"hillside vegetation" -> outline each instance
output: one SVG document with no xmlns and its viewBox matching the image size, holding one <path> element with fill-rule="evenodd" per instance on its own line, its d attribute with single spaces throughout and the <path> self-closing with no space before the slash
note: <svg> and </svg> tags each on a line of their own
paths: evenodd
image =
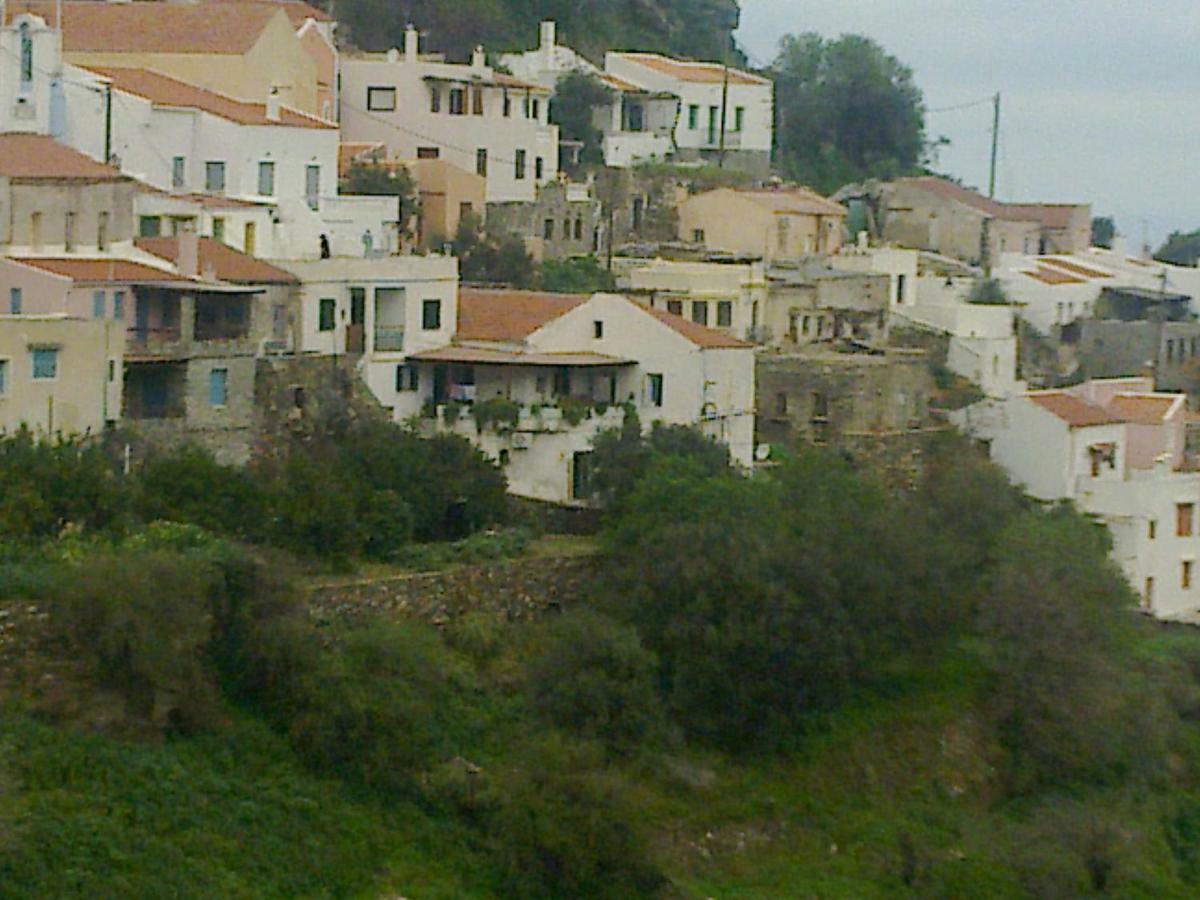
<svg viewBox="0 0 1200 900">
<path fill-rule="evenodd" d="M 934 449 L 927 482 L 911 496 L 896 496 L 836 456 L 807 452 L 749 480 L 728 467 L 723 449 L 685 428 L 657 428 L 644 439 L 634 426 L 598 441 L 596 485 L 610 505 L 591 584 L 560 612 L 522 623 L 471 611 L 437 624 L 406 618 L 313 619 L 295 563 L 265 544 L 249 546 L 191 523 L 67 519 L 59 533 L 23 543 L 10 533 L 0 561 L 0 896 L 798 897 L 1192 897 L 1200 890 L 1200 647 L 1193 631 L 1169 631 L 1133 614 L 1133 597 L 1107 556 L 1107 534 L 1068 508 L 1038 509 L 1012 490 L 996 470 L 956 440 Z M 36 443 L 23 448 L 23 465 L 53 463 L 65 485 L 95 461 Z M 220 496 L 203 478 L 165 480 L 195 523 Z M 32 516 L 42 502 L 27 490 L 5 491 L 5 516 Z"/>
</svg>

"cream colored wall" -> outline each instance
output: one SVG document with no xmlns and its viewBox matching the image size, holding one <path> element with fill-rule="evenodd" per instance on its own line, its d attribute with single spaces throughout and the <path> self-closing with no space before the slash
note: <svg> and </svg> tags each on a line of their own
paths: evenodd
<svg viewBox="0 0 1200 900">
<path fill-rule="evenodd" d="M 777 213 L 728 189 L 719 189 L 687 198 L 678 207 L 680 240 L 692 241 L 697 230 L 704 231 L 703 245 L 709 250 L 762 257 L 767 262 L 798 259 L 803 256 L 816 253 L 835 253 L 842 245 L 842 217 Z"/>
<path fill-rule="evenodd" d="M 38 432 L 99 433 L 109 421 L 119 419 L 122 398 L 123 336 L 117 322 L 34 316 L 0 316 L 0 359 L 7 362 L 4 390 L 0 395 L 0 431 L 14 430 L 23 424 Z M 32 349 L 40 345 L 59 349 L 56 378 L 33 380 L 32 375 Z"/>
</svg>

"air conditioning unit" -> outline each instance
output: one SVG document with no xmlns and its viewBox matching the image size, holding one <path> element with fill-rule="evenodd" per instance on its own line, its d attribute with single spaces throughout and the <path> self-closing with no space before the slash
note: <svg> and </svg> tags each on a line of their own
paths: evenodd
<svg viewBox="0 0 1200 900">
<path fill-rule="evenodd" d="M 529 449 L 532 444 L 532 435 L 527 432 L 514 432 L 511 436 L 511 444 L 514 449 Z"/>
</svg>

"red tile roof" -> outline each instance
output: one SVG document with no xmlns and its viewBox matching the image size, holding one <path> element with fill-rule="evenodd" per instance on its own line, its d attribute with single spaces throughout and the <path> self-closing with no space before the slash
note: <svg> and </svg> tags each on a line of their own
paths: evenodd
<svg viewBox="0 0 1200 900">
<path fill-rule="evenodd" d="M 43 135 L 6 133 L 0 135 L 0 176 L 19 179 L 74 179 L 94 181 L 107 181 L 124 180 L 125 176 L 118 170 L 102 164 Z"/>
<path fill-rule="evenodd" d="M 1180 402 L 1182 395 L 1165 396 L 1158 394 L 1117 394 L 1108 405 L 1108 410 L 1127 422 L 1138 424 L 1158 425 L 1162 423 L 1166 415 Z"/>
<path fill-rule="evenodd" d="M 524 291 L 469 288 L 461 288 L 459 295 L 457 331 L 456 336 L 459 340 L 503 341 L 520 342 L 549 322 L 563 315 L 590 299 L 585 295 L 571 295 Z"/>
<path fill-rule="evenodd" d="M 735 190 L 738 196 L 744 197 L 778 212 L 809 215 L 846 216 L 847 210 L 842 205 L 804 187 L 792 187 L 772 190 Z"/>
<path fill-rule="evenodd" d="M 282 9 L 288 17 L 293 27 L 298 29 L 309 19 L 320 22 L 333 22 L 332 17 L 326 12 L 300 0 L 208 0 L 208 2 L 235 3 L 245 5 L 256 3 L 268 7 L 276 7 Z"/>
<path fill-rule="evenodd" d="M 640 308 L 687 339 L 694 344 L 703 348 L 748 348 L 754 345 L 699 324 L 668 311 L 639 305 Z"/>
<path fill-rule="evenodd" d="M 295 284 L 300 281 L 295 275 L 248 254 L 243 253 L 212 238 L 204 237 L 199 240 L 199 264 L 202 272 L 211 269 L 215 277 L 222 281 L 240 284 Z M 179 239 L 174 237 L 138 238 L 134 244 L 140 249 L 173 263 L 177 263 L 179 256 Z"/>
<path fill-rule="evenodd" d="M 1082 265 L 1070 260 L 1058 257 L 1042 257 L 1038 259 L 1040 265 L 1048 265 L 1088 279 L 1105 278 L 1112 278 L 1111 274 L 1107 272 Z"/>
<path fill-rule="evenodd" d="M 205 54 L 242 55 L 250 50 L 273 18 L 287 12 L 274 4 L 258 2 L 223 4 L 219 15 L 205 3 L 138 2 L 118 3 L 73 0 L 62 3 L 64 52 Z M 7 4 L 9 19 L 28 10 L 54 24 L 55 4 L 44 0 L 24 0 Z"/>
<path fill-rule="evenodd" d="M 278 121 L 269 119 L 266 113 L 266 104 L 242 101 L 177 79 L 152 70 L 143 69 L 93 66 L 91 70 L 111 80 L 114 86 L 120 90 L 149 100 L 155 105 L 198 109 L 239 124 L 259 126 L 281 126 L 336 130 L 337 124 L 282 106 Z"/>
<path fill-rule="evenodd" d="M 632 365 L 634 361 L 600 354 L 584 352 L 566 353 L 542 353 L 457 346 L 451 346 L 410 355 L 408 359 L 417 361 L 474 364 L 552 366 L 599 367 Z"/>
<path fill-rule="evenodd" d="M 673 59 L 655 53 L 621 52 L 613 55 L 678 80 L 696 83 L 722 84 L 726 77 L 726 68 L 720 64 L 708 62 L 697 62 Z M 728 68 L 728 80 L 731 85 L 762 85 L 771 83 L 768 79 L 733 68 Z"/>
<path fill-rule="evenodd" d="M 1027 398 L 1066 423 L 1071 428 L 1086 427 L 1121 423 L 1124 419 L 1104 408 L 1084 401 L 1064 391 L 1045 391 L 1026 394 Z"/>
<path fill-rule="evenodd" d="M 186 282 L 190 280 L 178 274 L 133 261 L 113 259 L 41 258 L 13 258 L 16 262 L 69 278 L 76 282 L 97 283 L 141 283 Z"/>
<path fill-rule="evenodd" d="M 1023 274 L 1049 285 L 1080 284 L 1086 283 L 1084 279 L 1057 270 L 1039 266 L 1036 270 L 1024 270 Z"/>
</svg>

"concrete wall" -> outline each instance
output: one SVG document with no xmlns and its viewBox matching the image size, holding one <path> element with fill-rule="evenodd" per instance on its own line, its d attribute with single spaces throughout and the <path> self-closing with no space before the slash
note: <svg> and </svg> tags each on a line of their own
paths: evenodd
<svg viewBox="0 0 1200 900">
<path fill-rule="evenodd" d="M 0 390 L 0 431 L 13 430 L 23 425 L 42 433 L 98 433 L 119 417 L 122 400 L 122 380 L 123 336 L 115 323 L 99 320 L 83 320 L 49 316 L 0 316 L 0 362 L 3 366 L 3 386 Z M 53 379 L 33 379 L 32 350 L 43 348 L 57 348 L 57 372 Z"/>
<path fill-rule="evenodd" d="M 707 327 L 747 340 L 762 341 L 766 335 L 761 327 L 767 314 L 768 296 L 767 282 L 761 263 L 731 264 L 695 262 L 679 262 L 656 259 L 632 267 L 620 280 L 653 307 L 674 312 L 694 321 L 700 320 L 695 304 L 704 304 Z M 720 303 L 729 303 L 730 325 L 724 326 L 719 322 Z"/>
<path fill-rule="evenodd" d="M 605 252 L 604 221 L 600 202 L 589 195 L 584 198 L 574 199 L 572 187 L 562 180 L 540 185 L 534 203 L 488 203 L 488 228 L 495 233 L 513 233 L 523 238 L 527 249 L 536 260 L 553 259 Z"/>
<path fill-rule="evenodd" d="M 428 249 L 441 250 L 441 241 L 452 240 L 457 232 L 462 214 L 466 207 L 482 221 L 486 219 L 486 180 L 475 172 L 462 169 L 445 160 L 412 160 L 404 163 L 416 183 L 421 208 L 418 235 L 420 244 Z"/>
<path fill-rule="evenodd" d="M 52 255 L 66 252 L 97 253 L 100 243 L 102 217 L 106 221 L 105 228 L 108 247 L 127 247 L 134 235 L 133 206 L 133 182 L 119 180 L 95 182 L 71 179 L 31 180 L 0 179 L 0 248 L 33 250 Z M 67 250 L 67 214 L 73 215 L 73 246 Z"/>
<path fill-rule="evenodd" d="M 678 207 L 678 235 L 681 240 L 701 242 L 709 250 L 760 257 L 766 261 L 797 260 L 809 254 L 836 253 L 841 246 L 844 217 L 792 214 L 777 212 L 740 195 L 731 189 L 722 188 L 688 197 Z"/>
</svg>

